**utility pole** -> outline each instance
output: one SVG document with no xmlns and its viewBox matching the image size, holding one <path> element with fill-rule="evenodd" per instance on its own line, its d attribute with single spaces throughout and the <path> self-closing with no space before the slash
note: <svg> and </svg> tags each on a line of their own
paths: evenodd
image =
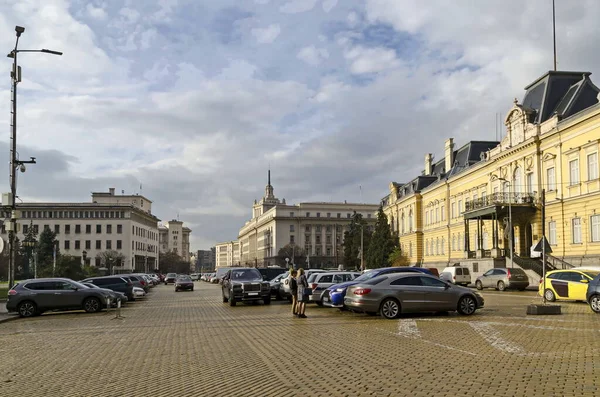
<svg viewBox="0 0 600 397">
<path fill-rule="evenodd" d="M 555 0 L 553 0 L 552 5 L 553 25 L 553 47 L 554 61 L 553 66 L 554 64 L 554 71 L 558 70 L 557 69 L 556 50 L 556 31 L 555 12 Z"/>
<path fill-rule="evenodd" d="M 360 254 L 361 260 L 361 271 L 365 272 L 363 271 L 365 270 L 364 263 L 364 236 L 363 238 L 364 231 L 363 233 L 364 228 L 362 222 L 361 224 L 361 249 L 360 247 L 361 256 Z M 362 219 L 360 220 L 362 221 Z"/>
<path fill-rule="evenodd" d="M 15 261 L 15 256 L 16 250 L 15 243 L 15 239 L 17 231 L 17 224 L 18 214 L 16 210 L 16 199 L 17 195 L 16 186 L 16 172 L 19 167 L 21 172 L 26 172 L 25 164 L 33 164 L 37 163 L 34 157 L 27 161 L 22 161 L 18 159 L 16 146 L 17 140 L 17 85 L 21 80 L 21 69 L 17 62 L 17 56 L 19 52 L 40 52 L 58 55 L 62 55 L 62 52 L 54 51 L 46 49 L 36 50 L 18 50 L 19 39 L 26 28 L 19 26 L 15 26 L 16 38 L 15 47 L 7 56 L 13 59 L 13 65 L 11 73 L 12 82 L 11 113 L 11 135 L 10 158 L 10 185 L 11 191 L 9 200 L 10 212 L 10 218 L 7 229 L 9 233 L 9 263 L 8 288 L 14 287 Z"/>
<path fill-rule="evenodd" d="M 546 304 L 546 298 L 545 294 L 546 290 L 546 249 L 545 239 L 546 241 L 545 232 L 545 189 L 542 189 L 541 196 L 541 201 L 542 235 L 542 258 L 543 266 L 542 273 L 543 271 L 542 277 L 543 283 L 542 296 L 543 304 Z"/>
</svg>

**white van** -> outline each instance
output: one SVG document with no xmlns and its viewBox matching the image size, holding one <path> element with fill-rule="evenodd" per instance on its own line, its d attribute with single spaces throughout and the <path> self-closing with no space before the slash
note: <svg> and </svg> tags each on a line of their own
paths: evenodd
<svg viewBox="0 0 600 397">
<path fill-rule="evenodd" d="M 444 280 L 451 283 L 459 285 L 468 286 L 471 282 L 471 276 L 469 268 L 465 267 L 457 266 L 453 266 L 451 267 L 446 267 L 440 274 L 440 279 Z"/>
</svg>

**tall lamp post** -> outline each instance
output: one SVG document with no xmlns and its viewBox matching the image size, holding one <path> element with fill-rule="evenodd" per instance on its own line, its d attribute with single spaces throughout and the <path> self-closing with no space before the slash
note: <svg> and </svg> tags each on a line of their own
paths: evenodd
<svg viewBox="0 0 600 397">
<path fill-rule="evenodd" d="M 18 50 L 19 38 L 26 28 L 19 26 L 15 26 L 16 38 L 15 47 L 7 56 L 13 59 L 13 67 L 11 73 L 12 82 L 11 131 L 10 170 L 10 181 L 11 191 L 10 200 L 11 218 L 9 222 L 9 289 L 14 285 L 15 261 L 15 239 L 17 214 L 16 207 L 16 174 L 17 168 L 20 168 L 21 172 L 25 172 L 25 164 L 35 164 L 36 162 L 34 157 L 27 161 L 22 161 L 17 158 L 16 144 L 17 140 L 17 85 L 21 80 L 21 69 L 17 62 L 17 55 L 21 52 L 39 52 L 57 55 L 62 55 L 62 52 L 54 51 L 46 49 L 34 50 Z"/>
<path fill-rule="evenodd" d="M 513 234 L 512 213 L 512 209 L 511 205 L 512 199 L 512 183 L 504 178 L 497 177 L 496 175 L 492 175 L 492 180 L 502 181 L 509 186 L 508 209 L 509 207 L 509 248 L 511 269 L 514 265 L 513 256 L 513 238 L 514 240 Z"/>
</svg>

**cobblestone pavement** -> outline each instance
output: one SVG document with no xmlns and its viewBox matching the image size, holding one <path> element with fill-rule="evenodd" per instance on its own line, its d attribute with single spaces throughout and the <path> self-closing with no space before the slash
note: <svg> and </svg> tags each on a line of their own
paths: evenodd
<svg viewBox="0 0 600 397">
<path fill-rule="evenodd" d="M 484 292 L 487 307 L 470 318 L 453 314 L 406 316 L 394 321 L 308 305 L 307 319 L 291 318 L 289 305 L 274 301 L 270 306 L 238 304 L 235 308 L 222 303 L 219 286 L 197 282 L 195 291 L 175 293 L 173 286 L 157 286 L 145 301 L 130 303 L 122 312 L 124 320 L 113 319 L 114 314 L 58 313 L 0 324 L 0 396 L 312 396 L 569 396 L 600 395 L 599 385 L 600 319 L 584 303 L 563 303 L 563 316 L 535 317 L 525 315 L 525 305 L 536 300 L 534 292 Z"/>
</svg>

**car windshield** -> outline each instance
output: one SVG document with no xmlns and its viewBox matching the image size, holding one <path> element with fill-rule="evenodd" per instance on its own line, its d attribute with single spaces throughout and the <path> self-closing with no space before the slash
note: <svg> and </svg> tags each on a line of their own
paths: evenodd
<svg viewBox="0 0 600 397">
<path fill-rule="evenodd" d="M 307 281 L 309 283 L 313 283 L 317 277 L 317 274 L 314 274 L 310 275 L 310 276 Z"/>
<path fill-rule="evenodd" d="M 191 280 L 190 276 L 181 276 L 176 279 L 179 281 L 191 281 Z"/>
<path fill-rule="evenodd" d="M 99 288 L 99 287 L 92 283 L 81 283 L 85 286 L 89 288 Z"/>
<path fill-rule="evenodd" d="M 72 285 L 73 283 L 75 287 L 85 289 L 90 288 L 85 285 L 81 283 L 75 281 L 71 281 Z"/>
<path fill-rule="evenodd" d="M 178 275 L 175 273 L 169 273 L 168 272 L 167 277 L 175 277 Z"/>
<path fill-rule="evenodd" d="M 238 270 L 231 270 L 231 280 L 236 281 L 247 281 L 262 280 L 262 275 L 258 270 L 254 269 L 242 269 Z"/>
<path fill-rule="evenodd" d="M 360 282 L 369 280 L 377 276 L 378 274 L 378 272 L 374 270 L 372 270 L 366 272 L 360 276 L 354 279 L 353 281 L 358 281 Z"/>
<path fill-rule="evenodd" d="M 372 278 L 366 282 L 363 282 L 363 284 L 370 285 L 376 285 L 383 281 L 387 279 L 389 277 L 386 275 L 382 275 L 377 277 Z"/>
</svg>

